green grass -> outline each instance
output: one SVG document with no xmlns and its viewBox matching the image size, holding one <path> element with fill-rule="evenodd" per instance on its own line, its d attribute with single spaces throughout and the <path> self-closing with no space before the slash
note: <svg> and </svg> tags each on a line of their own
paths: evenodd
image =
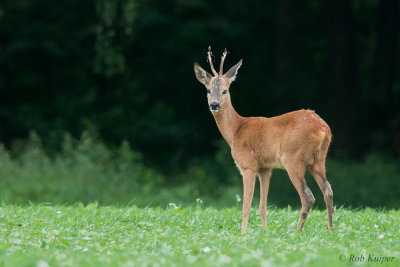
<svg viewBox="0 0 400 267">
<path fill-rule="evenodd" d="M 232 266 L 290 266 L 356 265 L 348 261 L 351 255 L 365 257 L 361 266 L 400 266 L 400 211 L 367 209 L 357 210 L 338 209 L 334 214 L 334 232 L 327 232 L 326 211 L 312 210 L 302 233 L 296 232 L 296 224 L 299 214 L 298 210 L 270 208 L 267 217 L 269 227 L 267 231 L 263 230 L 257 209 L 252 209 L 248 231 L 245 235 L 240 235 L 241 211 L 239 207 L 220 209 L 197 206 L 183 208 L 172 205 L 165 208 L 139 208 L 135 206 L 122 208 L 111 206 L 98 206 L 97 204 L 65 206 L 55 205 L 39 205 L 19 206 L 3 204 L 0 208 L 0 266 L 186 266 L 190 264 L 194 266 L 219 266 L 225 264 Z M 368 263 L 369 254 L 396 258 L 390 263 Z"/>
<path fill-rule="evenodd" d="M 301 233 L 295 232 L 299 211 L 288 208 L 270 208 L 267 218 L 269 228 L 267 232 L 263 230 L 257 208 L 252 210 L 247 234 L 241 236 L 241 208 L 235 197 L 242 194 L 242 182 L 225 143 L 214 157 L 190 161 L 186 170 L 177 168 L 175 174 L 161 172 L 152 166 L 145 165 L 143 157 L 139 152 L 132 150 L 127 142 L 123 142 L 120 147 L 109 148 L 85 132 L 79 140 L 74 140 L 67 133 L 59 151 L 48 152 L 42 147 L 40 139 L 34 133 L 28 141 L 7 149 L 0 145 L 0 238 L 0 266 L 185 266 L 189 265 L 200 266 L 240 265 L 253 266 L 288 266 L 355 265 L 350 260 L 360 259 L 362 266 L 400 266 L 400 210 L 400 176 L 399 159 L 371 154 L 362 162 L 329 160 L 327 164 L 328 177 L 334 192 L 334 205 L 352 207 L 368 206 L 394 208 L 395 210 L 375 210 L 370 208 L 354 210 L 340 209 L 334 213 L 334 233 L 327 232 L 326 211 L 317 209 L 325 204 L 314 180 L 308 175 L 307 180 L 317 200 Z M 268 203 L 283 206 L 300 206 L 299 198 L 286 173 L 282 171 L 275 171 L 272 177 Z M 391 263 L 369 262 L 369 255 L 395 257 Z M 252 204 L 258 203 L 258 187 Z M 179 203 L 180 207 L 168 206 L 169 202 Z M 203 206 L 195 202 L 200 197 L 203 201 Z M 135 205 L 122 208 L 127 202 Z M 85 204 L 68 205 L 59 203 L 77 203 Z"/>
</svg>

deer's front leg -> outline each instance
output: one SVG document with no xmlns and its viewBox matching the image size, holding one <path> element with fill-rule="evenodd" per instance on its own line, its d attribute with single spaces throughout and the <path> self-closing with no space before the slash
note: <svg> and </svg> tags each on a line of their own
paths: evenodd
<svg viewBox="0 0 400 267">
<path fill-rule="evenodd" d="M 267 211 L 266 207 L 268 194 L 269 186 L 271 175 L 272 174 L 271 169 L 263 169 L 258 171 L 258 173 L 260 181 L 260 202 L 259 206 L 260 214 L 261 216 L 264 229 L 267 229 L 266 212 Z"/>
<path fill-rule="evenodd" d="M 251 204 L 254 192 L 255 180 L 255 171 L 251 170 L 244 170 L 242 171 L 243 181 L 243 213 L 242 228 L 241 232 L 243 233 L 246 232 L 248 221 L 249 216 L 251 208 Z"/>
</svg>

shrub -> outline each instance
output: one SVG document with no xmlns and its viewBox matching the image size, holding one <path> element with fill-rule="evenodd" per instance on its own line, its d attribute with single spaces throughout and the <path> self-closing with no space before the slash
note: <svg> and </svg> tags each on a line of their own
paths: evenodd
<svg viewBox="0 0 400 267">
<path fill-rule="evenodd" d="M 128 142 L 123 141 L 119 147 L 113 148 L 108 147 L 92 134 L 84 132 L 79 140 L 73 139 L 69 134 L 65 134 L 60 151 L 50 154 L 44 150 L 39 137 L 34 132 L 27 141 L 18 143 L 10 151 L 0 145 L 0 201 L 6 203 L 25 204 L 29 202 L 50 202 L 59 204 L 81 202 L 85 203 L 96 202 L 105 205 L 115 204 L 124 205 L 132 202 L 137 205 L 167 206 L 171 201 L 179 205 L 194 205 L 199 197 L 205 205 L 226 206 L 242 205 L 237 200 L 236 195 L 242 196 L 242 180 L 230 154 L 229 147 L 221 141 L 219 150 L 213 158 L 189 159 L 189 168 L 175 172 L 174 177 L 162 174 L 153 167 L 144 165 L 142 154 L 131 149 Z M 369 154 L 360 162 L 339 160 L 328 158 L 327 167 L 327 175 L 334 191 L 334 205 L 358 207 L 363 206 L 396 208 L 400 206 L 400 166 L 398 160 L 383 154 Z M 274 169 L 267 203 L 279 206 L 300 206 L 299 198 L 285 171 Z M 306 179 L 317 200 L 314 207 L 325 208 L 322 195 L 314 179 L 307 173 Z M 259 190 L 257 181 L 253 206 L 258 204 Z"/>
</svg>

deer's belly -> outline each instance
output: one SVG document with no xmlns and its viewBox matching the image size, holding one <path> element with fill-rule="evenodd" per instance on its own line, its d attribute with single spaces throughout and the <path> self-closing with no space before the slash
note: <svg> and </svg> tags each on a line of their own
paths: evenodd
<svg viewBox="0 0 400 267">
<path fill-rule="evenodd" d="M 278 154 L 279 153 L 269 153 L 271 154 L 266 154 L 259 156 L 257 160 L 260 168 L 282 169 L 285 169 L 282 163 Z"/>
<path fill-rule="evenodd" d="M 273 162 L 269 162 L 262 165 L 262 168 L 280 169 L 285 169 L 281 162 L 276 162 L 277 161 Z"/>
<path fill-rule="evenodd" d="M 283 165 L 280 163 L 270 163 L 263 165 L 262 169 L 263 168 L 267 168 L 276 169 L 285 169 Z"/>
</svg>

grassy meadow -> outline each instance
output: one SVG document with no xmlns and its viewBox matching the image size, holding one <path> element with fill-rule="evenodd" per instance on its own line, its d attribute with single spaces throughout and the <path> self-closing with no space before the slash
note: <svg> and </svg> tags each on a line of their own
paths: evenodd
<svg viewBox="0 0 400 267">
<path fill-rule="evenodd" d="M 26 206 L 4 205 L 0 208 L 0 266 L 189 266 L 320 266 L 325 263 L 331 266 L 347 266 L 352 265 L 373 266 L 398 266 L 400 262 L 400 212 L 392 210 L 388 211 L 365 209 L 360 210 L 338 209 L 334 217 L 334 230 L 331 234 L 327 229 L 326 216 L 324 211 L 312 210 L 303 232 L 297 232 L 296 227 L 299 211 L 288 208 L 269 208 L 268 216 L 268 231 L 263 230 L 257 209 L 253 209 L 250 217 L 248 233 L 240 235 L 241 211 L 238 207 L 220 209 L 203 207 L 200 203 L 196 206 L 183 208 L 171 203 L 167 208 L 140 208 L 135 206 L 123 207 L 108 206 L 100 207 L 95 203 L 87 205 L 30 205 Z"/>
<path fill-rule="evenodd" d="M 320 266 L 325 263 L 331 266 L 343 266 L 359 264 L 363 266 L 398 266 L 400 262 L 400 230 L 399 191 L 400 172 L 398 163 L 395 159 L 381 155 L 370 155 L 361 162 L 329 159 L 327 164 L 328 174 L 334 193 L 334 203 L 337 209 L 334 215 L 334 230 L 331 234 L 327 229 L 326 212 L 321 194 L 314 181 L 307 175 L 307 180 L 317 200 L 301 233 L 296 232 L 300 201 L 285 172 L 279 171 L 273 173 L 268 202 L 268 231 L 263 230 L 257 207 L 258 190 L 256 191 L 247 234 L 241 235 L 241 180 L 224 143 L 214 158 L 195 160 L 180 172 L 172 175 L 146 165 L 141 154 L 131 149 L 128 143 L 124 141 L 119 147 L 109 148 L 86 132 L 78 141 L 67 134 L 56 153 L 51 153 L 43 149 L 40 138 L 33 133 L 29 141 L 17 143 L 11 148 L 0 147 L 0 266 L 188 266 L 222 266 Z"/>
</svg>

